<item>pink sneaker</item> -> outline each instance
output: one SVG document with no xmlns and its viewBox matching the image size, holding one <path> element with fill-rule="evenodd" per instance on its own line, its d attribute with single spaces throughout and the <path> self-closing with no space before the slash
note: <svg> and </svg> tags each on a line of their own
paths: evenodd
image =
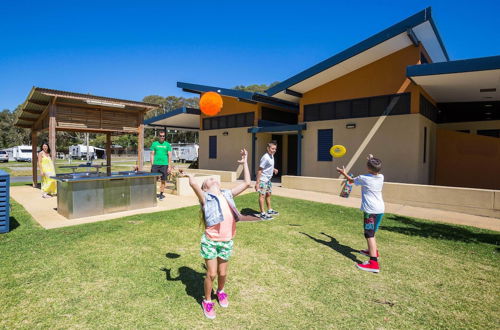
<svg viewBox="0 0 500 330">
<path fill-rule="evenodd" d="M 223 291 L 216 290 L 218 291 L 216 293 L 220 306 L 225 308 L 228 307 L 229 303 L 228 299 L 228 295 Z"/>
<path fill-rule="evenodd" d="M 202 306 L 205 316 L 210 319 L 214 319 L 216 318 L 216 314 L 214 309 L 215 305 L 213 302 L 206 302 L 204 299 L 202 302 Z"/>
</svg>

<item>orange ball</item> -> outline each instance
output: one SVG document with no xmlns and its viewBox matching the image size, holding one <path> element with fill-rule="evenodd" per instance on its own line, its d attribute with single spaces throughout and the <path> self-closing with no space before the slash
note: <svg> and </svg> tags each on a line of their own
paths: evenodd
<svg viewBox="0 0 500 330">
<path fill-rule="evenodd" d="M 199 103 L 200 108 L 201 112 L 208 116 L 213 116 L 220 112 L 223 105 L 223 101 L 221 96 L 218 93 L 214 92 L 205 92 L 201 97 Z"/>
</svg>

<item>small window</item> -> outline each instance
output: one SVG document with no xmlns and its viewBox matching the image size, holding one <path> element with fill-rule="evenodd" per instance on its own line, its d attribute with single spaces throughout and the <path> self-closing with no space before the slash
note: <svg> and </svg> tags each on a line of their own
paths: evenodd
<svg viewBox="0 0 500 330">
<path fill-rule="evenodd" d="M 341 101 L 336 103 L 336 118 L 339 119 L 350 118 L 351 116 L 351 110 L 350 112 L 351 105 L 351 101 Z"/>
<path fill-rule="evenodd" d="M 207 118 L 203 119 L 203 129 L 206 130 L 210 130 L 211 128 L 211 120 L 210 118 Z"/>
<path fill-rule="evenodd" d="M 217 136 L 209 136 L 209 158 L 212 159 L 216 159 L 217 157 Z"/>
<path fill-rule="evenodd" d="M 367 117 L 370 115 L 369 106 L 369 101 L 368 97 L 363 99 L 353 100 L 352 103 L 352 118 L 356 118 Z"/>
<path fill-rule="evenodd" d="M 231 115 L 227 117 L 227 127 L 229 128 L 236 127 L 236 115 Z"/>
<path fill-rule="evenodd" d="M 399 94 L 391 97 L 394 98 L 398 98 L 397 102 L 393 108 L 390 114 L 392 115 L 409 114 L 410 112 L 410 93 L 405 93 L 403 94 Z"/>
<path fill-rule="evenodd" d="M 335 103 L 333 102 L 329 102 L 331 103 L 324 103 L 319 105 L 319 120 L 330 120 L 335 119 Z"/>
<path fill-rule="evenodd" d="M 247 113 L 245 116 L 245 126 L 253 126 L 254 122 L 254 114 L 252 111 L 251 113 Z"/>
<path fill-rule="evenodd" d="M 478 130 L 477 133 L 479 135 L 493 137 L 500 138 L 500 130 L 496 129 L 492 129 L 494 130 Z"/>
<path fill-rule="evenodd" d="M 384 97 L 375 97 L 370 100 L 370 116 L 380 116 L 383 114 L 387 107 L 389 98 L 386 96 L 382 96 Z"/>
<path fill-rule="evenodd" d="M 304 121 L 318 121 L 320 117 L 319 112 L 319 105 L 305 105 L 304 108 Z"/>
<path fill-rule="evenodd" d="M 318 138 L 317 149 L 318 147 L 317 156 L 317 160 L 320 161 L 332 161 L 332 157 L 330 153 L 330 148 L 332 147 L 333 143 L 333 130 L 331 129 L 322 129 L 318 130 Z"/>
</svg>

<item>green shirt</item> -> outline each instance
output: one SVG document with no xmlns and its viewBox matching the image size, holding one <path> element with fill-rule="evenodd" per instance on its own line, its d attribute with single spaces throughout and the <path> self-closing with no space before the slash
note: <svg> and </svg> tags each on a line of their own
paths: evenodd
<svg viewBox="0 0 500 330">
<path fill-rule="evenodd" d="M 168 152 L 173 150 L 169 142 L 165 141 L 166 142 L 161 143 L 158 141 L 154 141 L 150 149 L 152 151 L 154 151 L 154 161 L 153 165 L 169 165 Z"/>
</svg>

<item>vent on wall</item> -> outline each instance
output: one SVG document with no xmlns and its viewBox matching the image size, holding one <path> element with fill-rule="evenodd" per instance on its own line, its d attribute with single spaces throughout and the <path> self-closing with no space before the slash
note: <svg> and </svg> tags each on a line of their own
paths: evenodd
<svg viewBox="0 0 500 330">
<path fill-rule="evenodd" d="M 496 92 L 496 88 L 487 88 L 485 89 L 480 89 L 480 92 Z"/>
</svg>

